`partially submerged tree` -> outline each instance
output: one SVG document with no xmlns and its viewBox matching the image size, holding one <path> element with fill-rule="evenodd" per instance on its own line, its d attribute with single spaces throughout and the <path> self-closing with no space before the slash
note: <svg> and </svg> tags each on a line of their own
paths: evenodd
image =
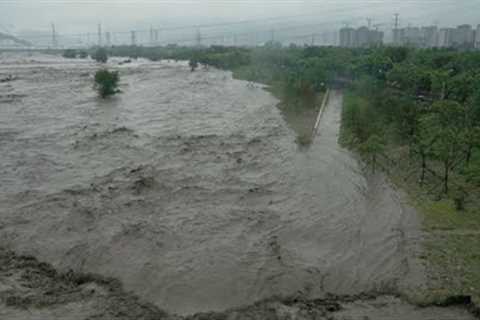
<svg viewBox="0 0 480 320">
<path fill-rule="evenodd" d="M 197 59 L 195 58 L 191 58 L 189 62 L 189 66 L 190 66 L 192 72 L 196 70 L 197 69 L 199 65 Z"/>
<path fill-rule="evenodd" d="M 379 155 L 384 152 L 385 146 L 383 139 L 379 136 L 375 134 L 374 134 L 370 136 L 366 142 L 362 144 L 361 149 L 361 150 L 369 156 L 372 167 L 373 174 L 374 172 L 375 174 L 378 157 L 378 155 Z"/>
<path fill-rule="evenodd" d="M 92 58 L 98 62 L 102 63 L 106 63 L 108 61 L 108 57 L 107 50 L 103 48 L 98 48 L 92 56 Z"/>
<path fill-rule="evenodd" d="M 109 96 L 113 95 L 119 92 L 118 88 L 119 76 L 118 72 L 114 71 L 111 72 L 106 69 L 103 69 L 96 72 L 95 77 L 95 90 L 99 93 L 100 97 L 105 98 Z"/>
</svg>

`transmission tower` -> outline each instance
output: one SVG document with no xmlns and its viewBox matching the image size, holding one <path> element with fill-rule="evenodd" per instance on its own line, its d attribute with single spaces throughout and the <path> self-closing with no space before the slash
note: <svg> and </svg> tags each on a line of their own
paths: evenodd
<svg viewBox="0 0 480 320">
<path fill-rule="evenodd" d="M 396 45 L 397 44 L 400 42 L 399 35 L 399 29 L 398 31 L 399 23 L 399 14 L 397 13 L 394 14 L 395 18 L 393 34 L 393 41 Z"/>
<path fill-rule="evenodd" d="M 136 31 L 131 31 L 131 45 L 134 46 L 136 45 Z"/>
<path fill-rule="evenodd" d="M 52 47 L 55 48 L 58 46 L 57 36 L 56 33 L 55 24 L 53 23 L 51 24 L 52 32 Z"/>
<path fill-rule="evenodd" d="M 154 39 L 155 45 L 158 45 L 159 37 L 159 31 L 160 30 L 156 29 L 153 31 L 154 35 Z"/>
<path fill-rule="evenodd" d="M 199 47 L 201 46 L 202 42 L 202 36 L 199 30 L 197 28 L 196 37 L 196 46 Z"/>
<path fill-rule="evenodd" d="M 97 29 L 98 37 L 98 46 L 100 46 L 101 48 L 102 44 L 102 27 L 100 23 L 98 25 L 98 31 Z"/>
<path fill-rule="evenodd" d="M 105 32 L 105 35 L 106 45 L 109 46 L 111 45 L 111 36 L 110 32 Z"/>
</svg>

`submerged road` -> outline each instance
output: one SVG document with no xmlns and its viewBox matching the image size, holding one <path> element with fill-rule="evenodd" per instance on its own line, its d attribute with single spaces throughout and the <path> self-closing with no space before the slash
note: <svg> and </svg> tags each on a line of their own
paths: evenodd
<svg viewBox="0 0 480 320">
<path fill-rule="evenodd" d="M 277 101 L 264 90 L 248 88 L 245 82 L 232 79 L 230 73 L 214 70 L 191 73 L 186 64 L 140 62 L 119 68 L 124 93 L 108 101 L 99 101 L 91 89 L 95 63 L 88 61 L 41 57 L 5 60 L 0 67 L 0 74 L 16 73 L 19 80 L 0 86 L 0 94 L 9 101 L 0 104 L 0 161 L 3 165 L 0 187 L 0 241 L 18 252 L 31 254 L 60 268 L 102 274 L 120 279 L 128 290 L 170 312 L 185 314 L 209 310 L 221 310 L 251 303 L 275 295 L 300 295 L 310 298 L 323 297 L 326 293 L 351 294 L 375 291 L 396 291 L 422 284 L 422 271 L 415 262 L 419 225 L 414 211 L 382 176 L 366 177 L 361 169 L 361 163 L 348 151 L 338 145 L 342 92 L 333 91 L 314 143 L 308 151 L 298 151 L 294 136 L 275 107 Z"/>
</svg>

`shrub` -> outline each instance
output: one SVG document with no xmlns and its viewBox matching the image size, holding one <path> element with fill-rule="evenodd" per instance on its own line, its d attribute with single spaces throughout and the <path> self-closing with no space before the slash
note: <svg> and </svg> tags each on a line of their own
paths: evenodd
<svg viewBox="0 0 480 320">
<path fill-rule="evenodd" d="M 92 56 L 92 58 L 98 62 L 102 63 L 106 63 L 108 60 L 107 50 L 103 48 L 98 48 Z"/>
<path fill-rule="evenodd" d="M 65 58 L 76 58 L 77 56 L 77 54 L 76 50 L 72 49 L 68 49 L 64 51 L 63 56 Z"/>
<path fill-rule="evenodd" d="M 118 72 L 111 72 L 105 69 L 103 69 L 96 72 L 95 77 L 95 89 L 103 99 L 111 95 L 113 95 L 119 92 L 118 88 L 119 76 Z"/>
</svg>

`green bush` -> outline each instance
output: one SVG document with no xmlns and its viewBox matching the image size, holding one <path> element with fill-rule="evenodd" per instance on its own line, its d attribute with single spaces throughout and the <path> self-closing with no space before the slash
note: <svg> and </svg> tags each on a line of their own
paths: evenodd
<svg viewBox="0 0 480 320">
<path fill-rule="evenodd" d="M 108 55 L 106 49 L 102 48 L 98 48 L 92 56 L 92 58 L 98 62 L 102 63 L 106 63 L 108 60 Z"/>
<path fill-rule="evenodd" d="M 111 72 L 105 69 L 103 69 L 96 72 L 95 77 L 95 88 L 99 95 L 103 98 L 113 95 L 119 92 L 118 88 L 119 76 L 118 72 L 114 71 Z"/>
</svg>

